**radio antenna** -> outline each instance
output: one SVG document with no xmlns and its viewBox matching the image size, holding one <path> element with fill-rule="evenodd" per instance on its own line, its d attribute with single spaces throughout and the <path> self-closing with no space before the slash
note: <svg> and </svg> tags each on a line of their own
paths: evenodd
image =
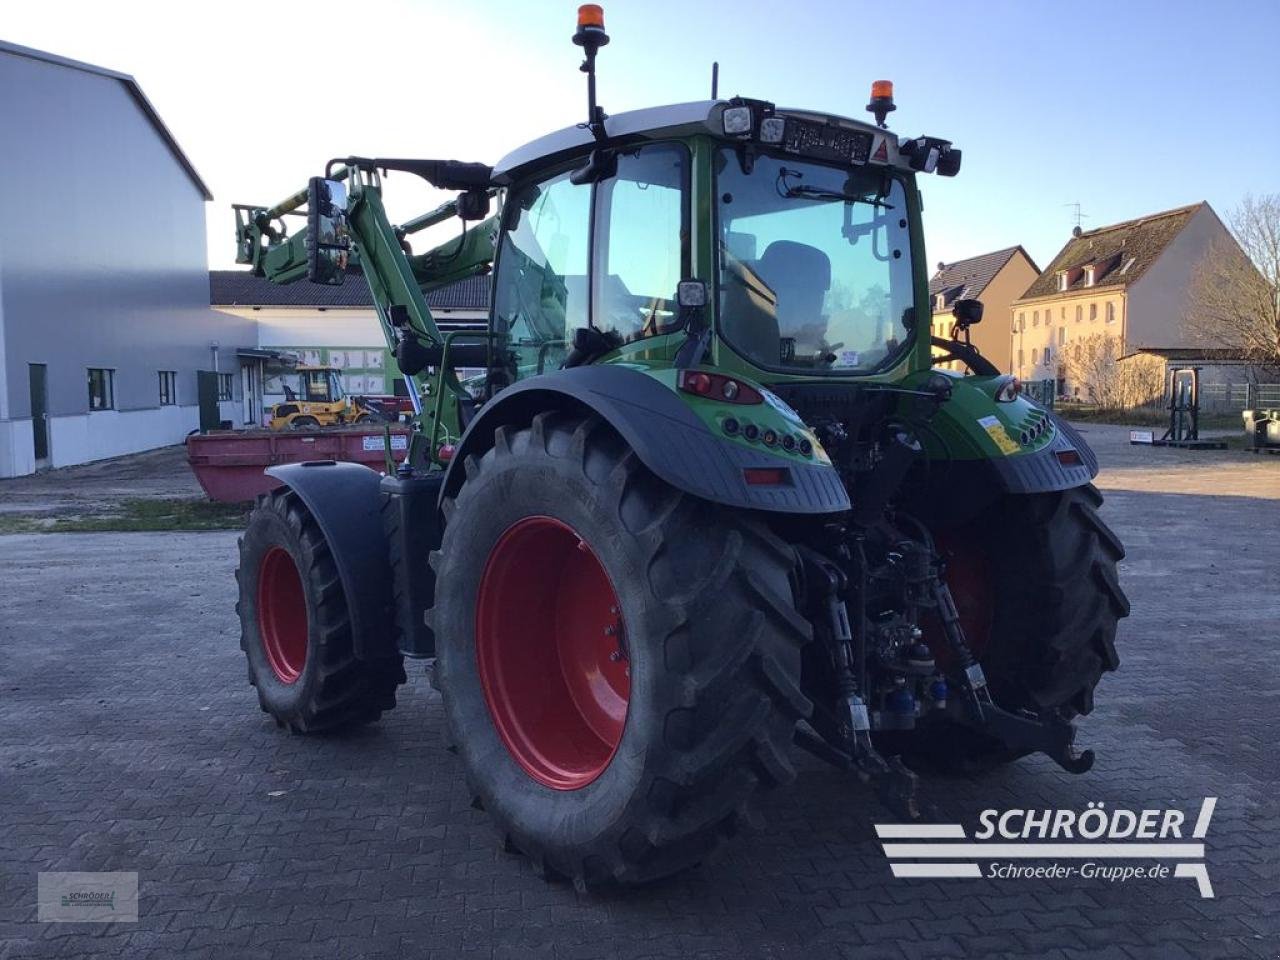
<svg viewBox="0 0 1280 960">
<path fill-rule="evenodd" d="M 718 61 L 714 61 L 712 65 L 711 98 L 713 100 L 718 100 L 718 80 L 719 68 Z"/>
</svg>

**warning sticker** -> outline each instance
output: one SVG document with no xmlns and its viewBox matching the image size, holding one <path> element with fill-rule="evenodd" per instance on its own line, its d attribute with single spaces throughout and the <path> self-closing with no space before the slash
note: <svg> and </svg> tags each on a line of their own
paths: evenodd
<svg viewBox="0 0 1280 960">
<path fill-rule="evenodd" d="M 884 163 L 888 163 L 887 139 L 883 137 L 879 137 L 879 143 L 872 156 L 873 161 Z"/>
<path fill-rule="evenodd" d="M 978 424 L 982 427 L 1004 455 L 1011 455 L 1019 452 L 1019 445 L 1008 433 L 1005 428 L 993 414 L 978 419 Z"/>
<path fill-rule="evenodd" d="M 384 437 L 375 435 L 366 435 L 362 438 L 362 450 L 367 451 L 383 450 L 385 446 Z M 397 451 L 407 450 L 408 436 L 401 434 L 393 434 L 391 438 L 391 449 Z"/>
</svg>

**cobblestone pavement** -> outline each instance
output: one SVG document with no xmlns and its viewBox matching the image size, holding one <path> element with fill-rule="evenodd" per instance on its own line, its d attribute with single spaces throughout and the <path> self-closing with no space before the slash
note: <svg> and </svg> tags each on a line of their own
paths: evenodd
<svg viewBox="0 0 1280 960">
<path fill-rule="evenodd" d="M 1214 463 L 1164 451 L 1130 452 L 1112 429 L 1094 429 L 1089 436 L 1104 454 L 1105 513 L 1130 548 L 1121 573 L 1134 607 L 1121 632 L 1122 670 L 1104 679 L 1079 741 L 1100 754 L 1093 771 L 1075 777 L 1036 757 L 982 778 L 932 781 L 925 791 L 944 819 L 968 824 L 986 807 L 1179 807 L 1194 817 L 1204 796 L 1220 798 L 1206 842 L 1215 899 L 1201 899 L 1191 879 L 1113 883 L 1097 880 L 893 879 L 870 825 L 884 812 L 846 775 L 801 757 L 799 781 L 764 800 L 765 831 L 736 840 L 721 858 L 671 882 L 621 895 L 583 896 L 536 878 L 525 862 L 502 853 L 484 814 L 470 808 L 457 761 L 444 747 L 440 700 L 417 667 L 397 709 L 372 729 L 319 740 L 285 735 L 260 713 L 244 676 L 233 609 L 234 534 L 111 534 L 0 536 L 0 957 L 491 957 L 817 957 L 1280 958 L 1280 754 L 1280 669 L 1276 662 L 1280 623 L 1280 457 L 1247 465 L 1239 454 Z M 139 923 L 36 924 L 36 874 L 48 870 L 137 870 L 142 885 Z"/>
</svg>

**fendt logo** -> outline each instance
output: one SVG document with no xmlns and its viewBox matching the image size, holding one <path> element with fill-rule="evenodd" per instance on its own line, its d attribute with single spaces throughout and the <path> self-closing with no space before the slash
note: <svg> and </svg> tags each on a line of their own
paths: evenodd
<svg viewBox="0 0 1280 960">
<path fill-rule="evenodd" d="M 876 824 L 876 830 L 895 877 L 1002 879 L 1062 879 L 1074 877 L 1112 882 L 1162 880 L 1171 877 L 1196 879 L 1201 898 L 1214 897 L 1206 865 L 1204 842 L 1217 798 L 1205 798 L 1189 835 L 1184 838 L 1187 817 L 1178 809 L 1107 810 L 1104 803 L 1089 803 L 1084 811 L 1066 809 L 982 811 L 972 842 L 961 824 Z M 1020 862 L 1030 860 L 1051 861 L 1037 865 Z"/>
</svg>

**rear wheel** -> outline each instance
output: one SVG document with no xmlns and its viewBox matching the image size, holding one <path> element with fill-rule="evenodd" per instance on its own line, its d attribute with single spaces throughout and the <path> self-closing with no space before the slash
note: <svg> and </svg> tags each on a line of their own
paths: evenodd
<svg viewBox="0 0 1280 960">
<path fill-rule="evenodd" d="M 310 416 L 299 416 L 292 419 L 289 424 L 289 428 L 295 430 L 307 430 L 318 429 L 320 426 L 319 420 L 314 417 Z"/>
<path fill-rule="evenodd" d="M 1096 513 L 1104 498 L 1092 485 L 1044 494 L 1007 496 L 973 527 L 939 532 L 936 542 L 946 564 L 945 578 L 954 596 L 969 645 L 982 664 L 995 702 L 1002 707 L 1065 720 L 1093 711 L 1095 689 L 1103 674 L 1119 667 L 1115 641 L 1118 620 L 1128 615 L 1129 603 L 1117 580 L 1117 563 L 1125 556 L 1122 544 Z M 885 746 L 937 766 L 964 769 L 987 766 L 1016 758 L 999 743 L 969 728 L 946 724 L 888 738 Z M 926 637 L 937 656 L 945 660 L 948 655 L 940 628 L 926 624 Z"/>
<path fill-rule="evenodd" d="M 801 650 L 810 629 L 793 607 L 794 551 L 762 526 L 681 494 L 650 475 L 612 430 L 597 419 L 546 412 L 525 429 L 499 427 L 492 450 L 466 461 L 466 481 L 446 509 L 447 524 L 440 553 L 434 554 L 437 605 L 431 615 L 438 643 L 437 675 L 447 717 L 474 795 L 495 820 L 507 846 L 524 853 L 546 874 L 570 879 L 580 886 L 653 880 L 695 864 L 742 824 L 752 794 L 794 777 L 787 753 L 797 719 L 811 708 L 798 686 Z"/>
<path fill-rule="evenodd" d="M 402 657 L 364 661 L 355 657 L 347 600 L 327 542 L 314 518 L 294 492 L 281 488 L 259 499 L 240 544 L 239 597 L 236 607 L 241 623 L 241 646 L 247 658 L 249 682 L 257 689 L 261 709 L 295 732 L 313 732 L 350 727 L 377 719 L 383 711 L 395 707 L 395 688 L 405 680 Z"/>
</svg>

